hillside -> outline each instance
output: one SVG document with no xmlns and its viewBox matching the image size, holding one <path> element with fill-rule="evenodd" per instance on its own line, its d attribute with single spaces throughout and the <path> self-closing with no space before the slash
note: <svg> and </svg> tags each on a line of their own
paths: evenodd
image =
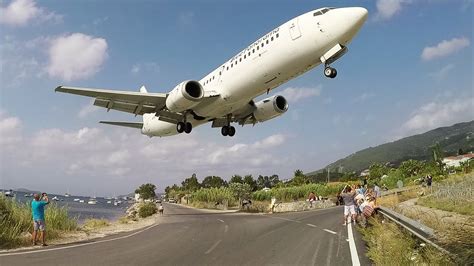
<svg viewBox="0 0 474 266">
<path fill-rule="evenodd" d="M 389 162 L 396 165 L 408 159 L 423 160 L 427 160 L 431 159 L 432 155 L 430 147 L 438 143 L 446 155 L 452 155 L 456 154 L 460 148 L 465 152 L 474 151 L 474 121 L 470 121 L 453 125 L 449 127 L 442 127 L 429 131 L 425 133 L 404 138 L 396 141 L 365 149 L 357 152 L 335 162 L 325 167 L 324 169 L 328 168 L 335 169 L 341 167 L 344 172 L 355 171 L 361 171 L 368 168 L 371 164 L 377 162 L 384 163 Z M 323 171 L 321 170 L 311 172 L 306 174 L 310 176 Z"/>
</svg>

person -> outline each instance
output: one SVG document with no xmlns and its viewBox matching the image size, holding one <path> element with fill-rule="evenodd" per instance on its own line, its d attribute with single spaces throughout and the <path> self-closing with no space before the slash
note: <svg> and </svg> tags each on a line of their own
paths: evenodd
<svg viewBox="0 0 474 266">
<path fill-rule="evenodd" d="M 34 230 L 32 235 L 33 241 L 33 245 L 37 245 L 37 241 L 38 235 L 39 233 L 41 241 L 42 242 L 42 246 L 47 246 L 46 242 L 45 241 L 46 236 L 45 235 L 45 221 L 44 208 L 48 203 L 49 205 L 49 199 L 46 193 L 42 193 L 42 197 L 40 198 L 39 194 L 34 194 L 34 199 L 31 203 L 33 219 L 33 228 Z"/>
<path fill-rule="evenodd" d="M 356 218 L 355 206 L 354 199 L 355 193 L 350 186 L 346 186 L 341 194 L 344 204 L 344 221 L 343 225 L 346 225 L 347 219 L 349 215 L 350 215 L 352 219 L 351 219 L 355 224 Z"/>
<path fill-rule="evenodd" d="M 163 215 L 164 209 L 161 203 L 160 202 L 160 206 L 158 208 L 159 214 L 162 215 Z"/>
<path fill-rule="evenodd" d="M 378 198 L 381 196 L 381 192 L 380 188 L 377 183 L 376 181 L 374 184 L 374 189 L 375 197 Z"/>
<path fill-rule="evenodd" d="M 432 176 L 428 174 L 426 177 L 426 182 L 427 186 L 430 190 L 431 193 L 432 180 Z"/>
<path fill-rule="evenodd" d="M 316 196 L 315 196 L 314 192 L 311 192 L 309 195 L 308 199 L 310 203 L 310 207 L 312 208 L 313 202 L 314 201 L 316 200 Z"/>
</svg>

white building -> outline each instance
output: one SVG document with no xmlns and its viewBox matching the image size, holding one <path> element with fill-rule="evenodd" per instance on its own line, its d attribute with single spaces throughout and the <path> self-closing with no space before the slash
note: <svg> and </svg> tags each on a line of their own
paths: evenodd
<svg viewBox="0 0 474 266">
<path fill-rule="evenodd" d="M 455 156 L 445 157 L 442 162 L 447 166 L 445 167 L 460 167 L 461 165 L 461 163 L 467 162 L 473 159 L 474 159 L 474 153 L 470 153 L 468 154 Z"/>
</svg>

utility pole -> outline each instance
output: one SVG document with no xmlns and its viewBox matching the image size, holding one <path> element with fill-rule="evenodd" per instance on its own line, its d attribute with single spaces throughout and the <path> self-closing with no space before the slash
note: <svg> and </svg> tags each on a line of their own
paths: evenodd
<svg viewBox="0 0 474 266">
<path fill-rule="evenodd" d="M 329 183 L 330 177 L 330 169 L 328 166 L 327 171 L 327 183 Z"/>
</svg>

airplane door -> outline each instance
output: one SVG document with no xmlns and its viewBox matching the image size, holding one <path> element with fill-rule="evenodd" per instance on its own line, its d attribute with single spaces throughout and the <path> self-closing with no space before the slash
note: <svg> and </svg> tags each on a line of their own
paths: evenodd
<svg viewBox="0 0 474 266">
<path fill-rule="evenodd" d="M 292 40 L 295 40 L 301 37 L 301 31 L 298 22 L 298 18 L 296 18 L 291 21 L 290 21 L 289 25 L 289 29 Z"/>
</svg>

